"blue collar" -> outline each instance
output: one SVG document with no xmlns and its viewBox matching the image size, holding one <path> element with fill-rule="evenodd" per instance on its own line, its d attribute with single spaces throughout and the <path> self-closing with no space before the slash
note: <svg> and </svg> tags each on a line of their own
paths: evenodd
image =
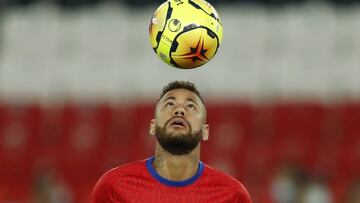
<svg viewBox="0 0 360 203">
<path fill-rule="evenodd" d="M 200 160 L 199 164 L 198 169 L 195 175 L 188 179 L 181 181 L 174 181 L 164 178 L 157 173 L 155 169 L 152 165 L 153 160 L 154 162 L 155 157 L 153 156 L 146 160 L 146 167 L 149 172 L 150 172 L 151 176 L 155 178 L 159 182 L 168 186 L 180 187 L 189 185 L 196 181 L 202 174 L 204 170 L 204 165 Z"/>
</svg>

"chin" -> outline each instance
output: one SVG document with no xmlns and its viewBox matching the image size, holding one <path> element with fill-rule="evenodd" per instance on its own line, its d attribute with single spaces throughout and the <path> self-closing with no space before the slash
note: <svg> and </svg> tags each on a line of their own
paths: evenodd
<svg viewBox="0 0 360 203">
<path fill-rule="evenodd" d="M 190 132 L 183 130 L 170 130 L 166 133 L 172 137 L 176 137 L 185 136 L 190 134 Z"/>
<path fill-rule="evenodd" d="M 189 133 L 187 133 L 176 131 L 171 131 L 167 133 L 169 134 L 167 135 L 170 135 L 172 137 L 185 136 L 187 134 Z"/>
</svg>

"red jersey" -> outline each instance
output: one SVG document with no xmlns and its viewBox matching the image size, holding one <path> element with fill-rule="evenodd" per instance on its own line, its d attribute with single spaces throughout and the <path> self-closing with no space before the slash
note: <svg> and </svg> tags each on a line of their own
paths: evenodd
<svg viewBox="0 0 360 203">
<path fill-rule="evenodd" d="M 197 173 L 192 177 L 183 181 L 172 181 L 164 178 L 156 172 L 152 165 L 153 157 L 146 160 L 134 162 L 115 168 L 109 171 L 102 176 L 95 186 L 92 193 L 90 203 L 162 203 L 207 203 L 211 202 L 222 203 L 251 203 L 250 196 L 244 187 L 240 182 L 226 174 L 200 162 Z"/>
</svg>

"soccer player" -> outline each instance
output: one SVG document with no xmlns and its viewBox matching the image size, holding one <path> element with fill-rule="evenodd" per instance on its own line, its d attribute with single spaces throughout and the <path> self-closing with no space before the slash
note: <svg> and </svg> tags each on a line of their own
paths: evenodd
<svg viewBox="0 0 360 203">
<path fill-rule="evenodd" d="M 188 203 L 195 202 L 212 203 L 216 202 L 237 203 L 251 203 L 250 197 L 247 191 L 239 181 L 222 172 L 207 165 L 200 161 L 200 144 L 201 140 L 207 141 L 209 134 L 209 126 L 206 122 L 206 109 L 199 92 L 193 83 L 182 81 L 174 81 L 165 86 L 156 105 L 154 118 L 150 122 L 149 134 L 156 137 L 155 155 L 147 159 L 123 165 L 109 171 L 102 176 L 95 186 L 92 193 L 90 203 L 118 203 L 123 202 L 152 203 Z"/>
</svg>

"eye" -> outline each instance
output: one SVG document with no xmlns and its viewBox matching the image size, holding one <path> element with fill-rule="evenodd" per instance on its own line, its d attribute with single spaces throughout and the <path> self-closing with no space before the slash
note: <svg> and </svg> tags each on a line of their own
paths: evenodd
<svg viewBox="0 0 360 203">
<path fill-rule="evenodd" d="M 165 106 L 166 107 L 173 107 L 174 105 L 175 104 L 171 101 L 170 101 L 166 103 Z"/>
<path fill-rule="evenodd" d="M 193 104 L 188 104 L 187 106 L 188 108 L 196 110 L 196 106 Z"/>
</svg>

